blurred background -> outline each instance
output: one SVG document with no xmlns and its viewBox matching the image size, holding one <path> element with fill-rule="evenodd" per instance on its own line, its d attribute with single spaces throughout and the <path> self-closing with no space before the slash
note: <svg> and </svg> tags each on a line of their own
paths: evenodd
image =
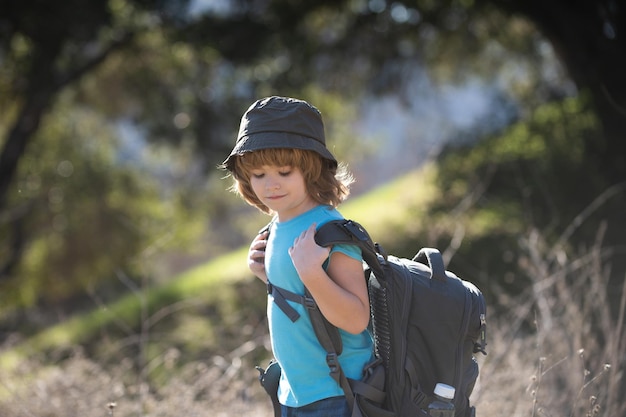
<svg viewBox="0 0 626 417">
<path fill-rule="evenodd" d="M 251 208 L 227 190 L 231 182 L 218 167 L 234 145 L 240 117 L 253 101 L 272 94 L 302 98 L 319 108 L 325 118 L 328 147 L 358 178 L 343 212 L 365 225 L 388 252 L 410 258 L 422 246 L 440 247 L 451 271 L 481 287 L 489 303 L 489 356 L 479 359 L 482 375 L 473 397 L 481 416 L 623 415 L 626 295 L 626 12 L 623 2 L 612 0 L 331 0 L 97 0 L 85 1 L 0 0 L 0 416 L 77 416 L 270 415 L 269 402 L 256 384 L 254 365 L 269 361 L 264 289 L 245 269 L 245 247 L 269 218 Z"/>
</svg>

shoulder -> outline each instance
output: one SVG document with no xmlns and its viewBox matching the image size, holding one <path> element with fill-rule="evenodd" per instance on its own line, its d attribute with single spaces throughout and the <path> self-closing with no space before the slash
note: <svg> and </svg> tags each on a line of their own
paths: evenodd
<svg viewBox="0 0 626 417">
<path fill-rule="evenodd" d="M 333 246 L 331 250 L 331 254 L 337 252 L 342 253 L 346 255 L 351 258 L 358 260 L 362 260 L 362 252 L 359 246 L 352 244 L 338 244 Z M 337 209 L 330 206 L 319 206 L 323 208 L 321 219 L 317 221 L 317 227 L 318 229 L 323 225 L 328 222 L 335 220 L 343 220 L 344 217 Z"/>
<path fill-rule="evenodd" d="M 316 222 L 318 225 L 318 227 L 328 222 L 335 220 L 340 220 L 344 219 L 343 215 L 335 208 L 331 206 L 322 205 L 317 207 L 316 212 L 316 218 L 317 216 Z"/>
</svg>

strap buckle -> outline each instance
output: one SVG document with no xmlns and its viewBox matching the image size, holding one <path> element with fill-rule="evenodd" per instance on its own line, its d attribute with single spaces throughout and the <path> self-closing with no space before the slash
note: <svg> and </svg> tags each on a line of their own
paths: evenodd
<svg viewBox="0 0 626 417">
<path fill-rule="evenodd" d="M 338 358 L 337 354 L 335 352 L 331 353 L 328 353 L 326 357 L 326 361 L 332 375 L 338 373 L 339 369 L 339 365 Z"/>
<path fill-rule="evenodd" d="M 308 309 L 314 309 L 318 306 L 317 305 L 315 301 L 312 297 L 304 296 L 302 298 L 302 304 Z"/>
</svg>

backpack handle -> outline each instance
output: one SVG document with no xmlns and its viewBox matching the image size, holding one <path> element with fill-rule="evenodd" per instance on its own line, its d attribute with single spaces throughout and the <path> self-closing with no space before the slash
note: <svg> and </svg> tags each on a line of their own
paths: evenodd
<svg viewBox="0 0 626 417">
<path fill-rule="evenodd" d="M 447 278 L 443 259 L 441 253 L 435 248 L 422 248 L 415 256 L 412 260 L 429 266 L 431 270 L 431 279 L 436 279 L 440 281 L 445 282 Z"/>
</svg>

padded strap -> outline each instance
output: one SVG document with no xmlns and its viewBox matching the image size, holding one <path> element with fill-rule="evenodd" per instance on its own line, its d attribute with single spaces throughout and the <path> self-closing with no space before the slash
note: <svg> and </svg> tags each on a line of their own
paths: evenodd
<svg viewBox="0 0 626 417">
<path fill-rule="evenodd" d="M 359 246 L 362 251 L 362 255 L 363 259 L 374 272 L 377 277 L 384 277 L 383 270 L 380 264 L 378 253 L 385 259 L 386 257 L 379 246 L 373 242 L 366 230 L 358 223 L 354 221 L 344 219 L 327 222 L 318 229 L 315 236 L 315 240 L 318 245 L 326 247 L 338 244 L 353 244 Z"/>
</svg>

